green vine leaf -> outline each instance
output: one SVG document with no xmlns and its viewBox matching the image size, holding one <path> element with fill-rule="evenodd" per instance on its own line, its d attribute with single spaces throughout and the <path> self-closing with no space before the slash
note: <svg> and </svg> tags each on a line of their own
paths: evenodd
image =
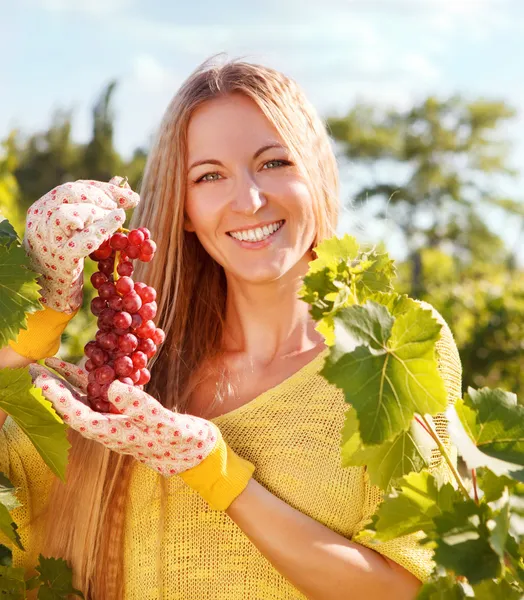
<svg viewBox="0 0 524 600">
<path fill-rule="evenodd" d="M 417 600 L 463 600 L 469 598 L 462 583 L 458 582 L 455 577 L 449 574 L 443 575 L 434 575 L 422 586 L 417 596 Z"/>
<path fill-rule="evenodd" d="M 27 314 L 34 312 L 43 308 L 39 300 L 39 286 L 37 282 L 39 275 L 30 269 L 29 260 L 22 246 L 12 243 L 8 245 L 0 245 L 0 312 L 3 322 L 0 331 L 0 347 L 6 346 L 8 341 L 17 339 L 20 329 L 27 329 Z"/>
<path fill-rule="evenodd" d="M 434 530 L 428 532 L 428 537 L 433 539 L 436 545 L 434 551 L 434 558 L 437 563 L 459 575 L 466 576 L 470 584 L 475 585 L 486 579 L 493 579 L 501 576 L 503 569 L 503 561 L 492 545 L 488 522 L 493 516 L 493 512 L 489 505 L 482 503 L 478 505 L 472 500 L 466 500 L 462 498 L 452 504 L 451 508 L 434 517 Z"/>
<path fill-rule="evenodd" d="M 0 473 L 0 532 L 2 533 L 22 550 L 24 549 L 17 531 L 17 526 L 13 521 L 9 513 L 20 505 L 20 504 L 15 495 L 15 489 L 13 485 L 3 473 Z"/>
<path fill-rule="evenodd" d="M 36 568 L 39 573 L 42 584 L 39 590 L 38 596 L 38 600 L 58 600 L 67 599 L 67 596 L 71 594 L 78 596 L 83 599 L 84 597 L 82 593 L 74 588 L 72 582 L 72 570 L 63 559 L 47 558 L 40 554 L 39 557 L 39 564 Z"/>
<path fill-rule="evenodd" d="M 19 243 L 19 239 L 17 233 L 7 219 L 1 220 L 1 214 L 0 216 L 0 245 L 8 246 L 12 243 Z"/>
<path fill-rule="evenodd" d="M 365 446 L 362 442 L 359 430 L 358 420 L 354 411 L 351 407 L 347 412 L 342 433 L 341 451 L 343 467 L 356 466 L 366 466 L 371 484 L 376 485 L 386 492 L 389 492 L 399 479 L 411 472 L 418 472 L 430 463 L 431 454 L 434 443 L 428 434 L 414 421 L 408 431 L 399 433 L 394 439 L 379 445 L 373 445 Z"/>
<path fill-rule="evenodd" d="M 454 502 L 461 502 L 462 494 L 449 483 L 439 486 L 437 479 L 427 471 L 422 471 L 418 473 L 410 473 L 401 480 L 395 493 L 386 497 L 379 506 L 374 518 L 373 525 L 368 529 L 375 531 L 374 538 L 384 541 L 423 530 L 427 535 L 435 529 L 434 518 L 453 507 Z"/>
<path fill-rule="evenodd" d="M 505 579 L 500 580 L 485 580 L 473 587 L 476 598 L 480 600 L 522 600 L 524 590 L 516 585 L 510 583 Z"/>
<path fill-rule="evenodd" d="M 24 570 L 21 566 L 16 568 L 12 567 L 0 566 L 0 597 L 10 600 L 26 600 L 26 588 L 24 578 Z"/>
<path fill-rule="evenodd" d="M 31 377 L 27 369 L 22 368 L 16 369 L 5 368 L 0 370 L 0 409 L 7 413 L 26 434 L 50 469 L 65 482 L 65 472 L 70 445 L 66 433 L 67 427 L 62 420 L 54 410 L 51 403 L 43 395 L 40 389 L 33 386 Z"/>
<path fill-rule="evenodd" d="M 439 373 L 436 352 L 436 343 L 440 336 L 441 325 L 433 317 L 431 311 L 417 307 L 411 308 L 395 317 L 389 311 L 387 307 L 371 300 L 362 305 L 356 305 L 344 309 L 335 316 L 335 342 L 320 374 L 330 382 L 343 390 L 346 399 L 356 410 L 361 438 L 365 445 L 379 444 L 392 439 L 403 431 L 407 431 L 416 413 L 434 415 L 445 410 L 447 405 L 447 396 L 443 381 Z"/>
<path fill-rule="evenodd" d="M 448 420 L 450 437 L 469 468 L 488 467 L 495 475 L 510 477 L 524 483 L 524 407 L 517 404 L 516 395 L 500 389 L 483 388 L 477 391 L 470 387 L 462 400 L 458 398 L 454 407 L 450 406 L 446 412 Z"/>
</svg>

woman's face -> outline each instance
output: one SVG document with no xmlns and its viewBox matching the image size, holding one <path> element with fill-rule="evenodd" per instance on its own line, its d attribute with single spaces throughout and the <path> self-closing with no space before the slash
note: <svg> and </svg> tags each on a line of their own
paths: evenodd
<svg viewBox="0 0 524 600">
<path fill-rule="evenodd" d="M 252 100 L 241 94 L 233 94 L 204 103 L 191 117 L 188 132 L 188 149 L 186 215 L 185 230 L 194 231 L 205 250 L 225 269 L 226 276 L 252 283 L 263 283 L 273 281 L 281 277 L 301 261 L 307 269 L 307 262 L 313 258 L 309 250 L 314 240 L 316 227 L 313 211 L 313 201 L 305 180 L 294 163 L 281 137 Z"/>
</svg>

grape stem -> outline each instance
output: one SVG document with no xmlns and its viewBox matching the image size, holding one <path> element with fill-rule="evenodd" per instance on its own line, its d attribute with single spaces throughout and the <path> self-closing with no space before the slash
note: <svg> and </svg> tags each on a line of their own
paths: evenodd
<svg viewBox="0 0 524 600">
<path fill-rule="evenodd" d="M 115 284 L 119 277 L 118 276 L 117 268 L 119 263 L 120 255 L 120 251 L 116 251 L 115 259 L 114 263 L 113 278 Z"/>
<path fill-rule="evenodd" d="M 445 460 L 449 467 L 452 473 L 456 480 L 459 487 L 466 498 L 466 499 L 470 499 L 469 493 L 456 467 L 453 463 L 447 451 L 446 450 L 442 441 L 430 422 L 425 416 L 421 415 L 421 419 L 426 426 L 429 434 L 437 445 L 441 454 Z"/>
</svg>

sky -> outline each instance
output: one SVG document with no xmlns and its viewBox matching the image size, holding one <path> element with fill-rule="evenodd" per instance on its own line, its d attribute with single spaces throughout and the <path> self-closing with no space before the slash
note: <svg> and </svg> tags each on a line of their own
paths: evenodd
<svg viewBox="0 0 524 600">
<path fill-rule="evenodd" d="M 114 98 L 116 148 L 126 157 L 138 146 L 146 146 L 160 121 L 167 104 L 185 78 L 205 59 L 220 52 L 277 68 L 298 81 L 322 116 L 344 114 L 356 100 L 372 101 L 387 106 L 406 107 L 432 93 L 444 98 L 458 92 L 469 98 L 504 99 L 519 111 L 519 116 L 508 125 L 506 134 L 515 143 L 510 157 L 513 167 L 524 169 L 524 69 L 518 57 L 524 55 L 524 2 L 520 0 L 266 0 L 257 3 L 244 0 L 195 0 L 188 2 L 169 0 L 0 0 L 0 49 L 2 57 L 0 103 L 0 136 L 4 137 L 14 127 L 27 134 L 47 128 L 54 109 L 74 109 L 73 136 L 79 143 L 90 138 L 92 106 L 105 85 L 114 78 L 119 82 Z M 494 213 L 493 222 L 503 229 L 510 245 L 517 232 L 518 221 Z M 524 200 L 522 177 L 507 188 L 514 198 Z M 388 240 L 401 255 L 401 243 L 392 233 Z M 350 212 L 341 219 L 342 229 L 349 229 Z"/>
</svg>

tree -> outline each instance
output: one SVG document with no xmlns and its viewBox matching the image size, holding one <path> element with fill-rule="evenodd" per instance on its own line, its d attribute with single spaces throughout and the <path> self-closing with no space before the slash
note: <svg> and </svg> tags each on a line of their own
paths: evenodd
<svg viewBox="0 0 524 600">
<path fill-rule="evenodd" d="M 489 228 L 480 216 L 482 207 L 496 206 L 513 213 L 524 215 L 524 206 L 510 199 L 502 198 L 493 189 L 493 175 L 511 176 L 515 174 L 507 165 L 508 144 L 499 134 L 500 126 L 515 116 L 515 111 L 503 102 L 478 100 L 470 102 L 456 96 L 444 101 L 432 97 L 406 111 L 381 111 L 376 107 L 360 104 L 351 109 L 345 117 L 328 119 L 328 126 L 333 137 L 352 164 L 369 167 L 370 181 L 355 193 L 355 205 L 360 206 L 367 200 L 378 200 L 377 218 L 385 218 L 389 207 L 388 218 L 392 219 L 404 234 L 413 268 L 410 293 L 417 298 L 424 293 L 424 285 L 420 249 L 424 247 L 444 248 L 447 243 L 464 263 L 476 257 L 498 261 L 507 259 L 503 242 Z"/>
<path fill-rule="evenodd" d="M 116 174 L 120 173 L 122 169 L 122 160 L 114 146 L 114 112 L 111 105 L 114 92 L 116 88 L 117 82 L 112 80 L 101 93 L 93 108 L 93 133 L 92 138 L 85 148 L 81 168 L 84 174 L 82 178 L 103 181 L 107 181 Z"/>
</svg>

